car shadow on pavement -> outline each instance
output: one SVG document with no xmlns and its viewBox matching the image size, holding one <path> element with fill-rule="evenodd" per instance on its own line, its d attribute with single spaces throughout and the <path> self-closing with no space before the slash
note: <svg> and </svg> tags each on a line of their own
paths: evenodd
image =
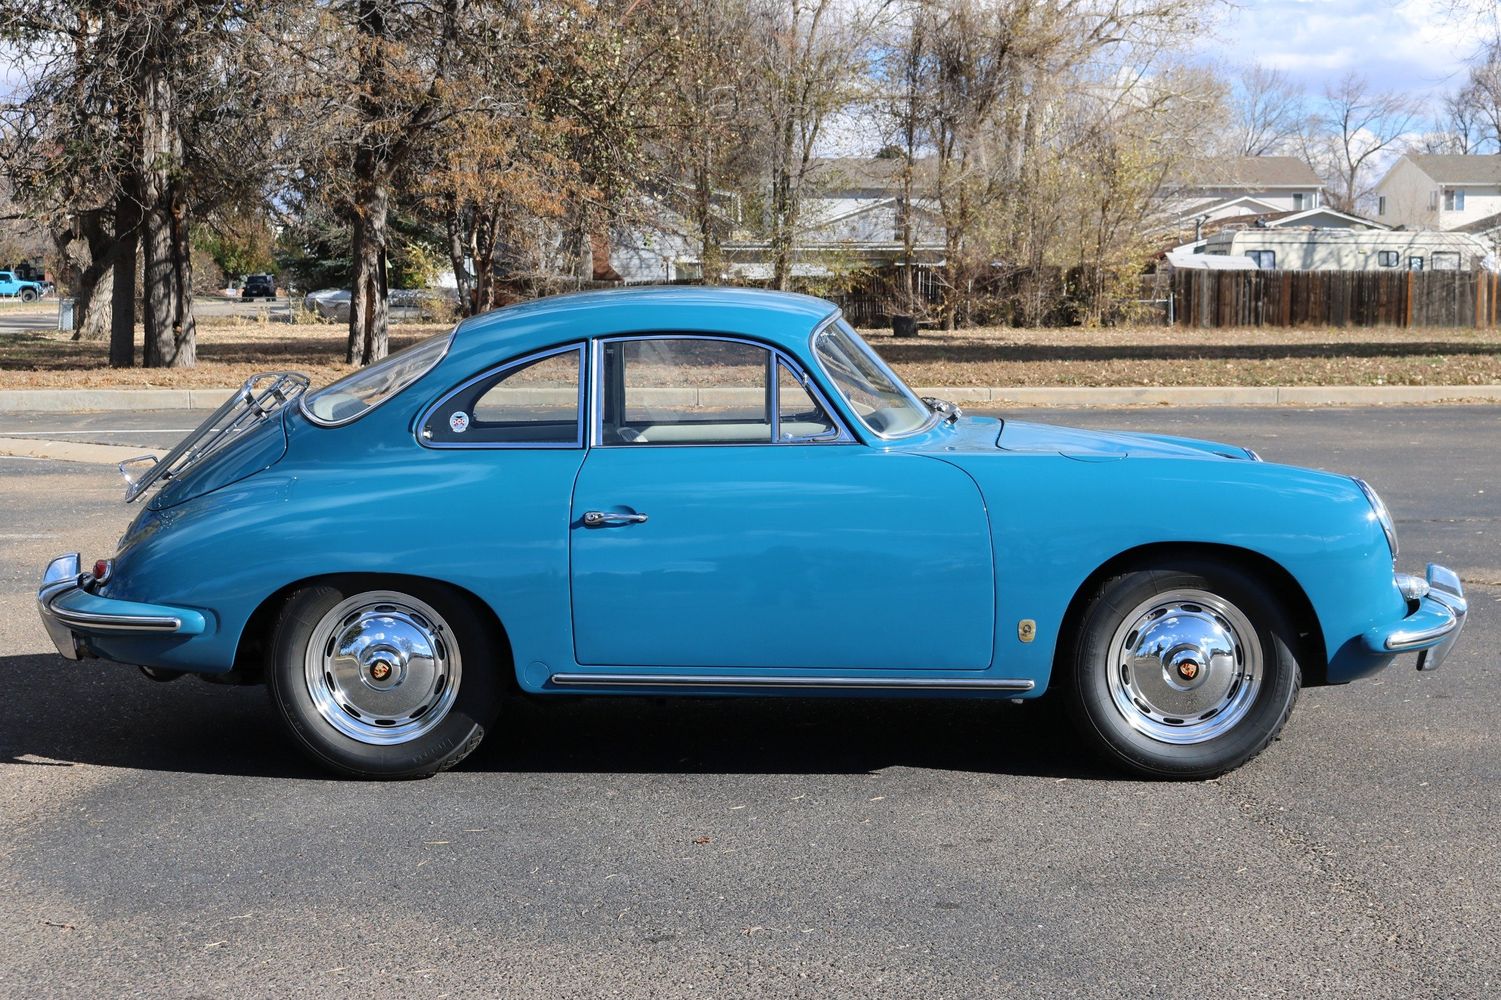
<svg viewBox="0 0 1501 1000">
<path fill-rule="evenodd" d="M 992 699 L 570 697 L 511 699 L 487 740 L 458 770 L 485 773 L 868 773 L 895 766 L 1056 778 L 1111 779 L 1122 775 L 1102 765 L 1079 744 L 1055 699 L 1019 706 Z M 0 703 L 0 766 L 63 766 L 85 764 L 171 772 L 320 779 L 325 774 L 303 758 L 280 726 L 263 687 L 227 687 L 185 678 L 166 684 L 149 681 L 133 667 L 99 661 L 69 663 L 51 655 L 0 656 L 0 683 L 9 694 Z"/>
</svg>

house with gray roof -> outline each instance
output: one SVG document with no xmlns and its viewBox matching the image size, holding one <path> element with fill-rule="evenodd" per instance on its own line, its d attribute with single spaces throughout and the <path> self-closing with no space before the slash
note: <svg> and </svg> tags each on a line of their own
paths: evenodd
<svg viewBox="0 0 1501 1000">
<path fill-rule="evenodd" d="M 1158 195 L 1159 230 L 1202 235 L 1203 226 L 1220 220 L 1305 212 L 1320 208 L 1324 201 L 1324 184 L 1306 161 L 1294 156 L 1220 157 L 1192 160 L 1179 167 L 1164 180 Z"/>
<path fill-rule="evenodd" d="M 1375 188 L 1377 221 L 1399 228 L 1475 232 L 1474 226 L 1501 213 L 1501 155 L 1407 154 L 1398 158 Z M 1495 228 L 1492 221 L 1481 229 Z"/>
</svg>

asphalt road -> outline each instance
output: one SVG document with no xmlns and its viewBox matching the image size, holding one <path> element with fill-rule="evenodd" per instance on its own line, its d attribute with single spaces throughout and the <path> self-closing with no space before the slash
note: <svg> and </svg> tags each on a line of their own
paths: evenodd
<svg viewBox="0 0 1501 1000">
<path fill-rule="evenodd" d="M 949 997 L 1494 997 L 1500 994 L 1501 752 L 1494 719 L 1501 604 L 1501 407 L 1386 410 L 1142 410 L 1023 415 L 1232 439 L 1279 459 L 1363 473 L 1395 508 L 1409 568 L 1438 553 L 1470 581 L 1473 616 L 1462 645 L 1439 673 L 1419 675 L 1405 661 L 1365 683 L 1306 691 L 1282 739 L 1251 764 L 1217 781 L 1181 785 L 1124 780 L 1081 754 L 1053 708 L 985 702 L 589 699 L 515 704 L 491 739 L 455 772 L 419 783 L 365 784 L 324 779 L 291 750 L 259 689 L 218 688 L 190 680 L 159 686 L 113 663 L 68 664 L 50 652 L 30 596 L 43 561 L 62 550 L 108 553 L 127 518 L 112 469 L 0 457 L 0 900 L 0 996 Z M 170 444 L 182 414 L 110 415 L 102 419 L 4 416 L 0 432 L 88 430 L 105 443 Z"/>
</svg>

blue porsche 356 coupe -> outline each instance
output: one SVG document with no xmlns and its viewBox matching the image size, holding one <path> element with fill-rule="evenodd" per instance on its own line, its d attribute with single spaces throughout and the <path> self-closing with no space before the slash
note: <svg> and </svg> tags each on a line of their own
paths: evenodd
<svg viewBox="0 0 1501 1000">
<path fill-rule="evenodd" d="M 62 655 L 136 663 L 155 680 L 192 673 L 266 684 L 293 737 L 319 762 L 349 775 L 422 776 L 457 764 L 497 722 L 507 693 L 882 694 L 1033 698 L 1058 687 L 1085 743 L 1141 775 L 1197 779 L 1241 765 L 1278 735 L 1303 684 L 1347 683 L 1414 651 L 1420 669 L 1437 667 L 1460 634 L 1467 607 L 1457 576 L 1431 564 L 1424 578 L 1397 572 L 1394 523 L 1377 494 L 1358 478 L 1267 463 L 1245 447 L 1147 435 L 1115 435 L 964 415 L 949 402 L 915 397 L 826 301 L 795 295 L 733 290 L 649 289 L 572 295 L 519 305 L 473 319 L 314 392 L 300 374 L 259 375 L 167 456 L 124 464 L 128 501 L 150 496 L 112 556 L 84 571 L 78 553 L 51 562 L 38 595 L 41 616 Z"/>
</svg>

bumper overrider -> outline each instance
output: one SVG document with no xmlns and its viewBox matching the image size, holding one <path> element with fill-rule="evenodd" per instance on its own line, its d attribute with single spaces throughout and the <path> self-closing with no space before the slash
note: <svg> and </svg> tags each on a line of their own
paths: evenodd
<svg viewBox="0 0 1501 1000">
<path fill-rule="evenodd" d="M 1397 577 L 1399 588 L 1411 603 L 1416 601 L 1417 607 L 1397 624 L 1373 628 L 1364 635 L 1365 645 L 1370 651 L 1389 655 L 1418 651 L 1417 670 L 1424 671 L 1437 669 L 1453 649 L 1466 621 L 1468 606 L 1460 579 L 1451 569 L 1435 564 L 1427 564 L 1426 579 L 1402 574 Z"/>
<path fill-rule="evenodd" d="M 204 613 L 194 610 L 105 598 L 95 593 L 96 582 L 92 574 L 82 571 L 79 553 L 71 553 L 52 560 L 45 570 L 37 595 L 40 616 L 59 653 L 74 660 L 97 655 L 90 645 L 90 639 L 114 636 L 189 636 L 202 634 L 208 625 Z"/>
</svg>

